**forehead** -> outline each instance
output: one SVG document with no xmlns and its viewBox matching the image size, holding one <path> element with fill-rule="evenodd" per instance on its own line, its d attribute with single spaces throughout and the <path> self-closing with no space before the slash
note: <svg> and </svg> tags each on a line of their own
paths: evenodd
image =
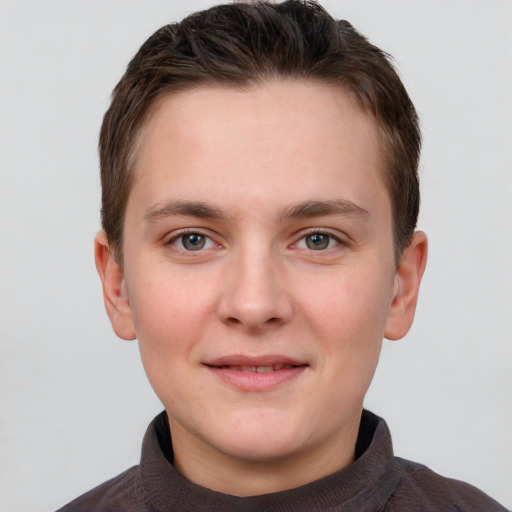
<svg viewBox="0 0 512 512">
<path fill-rule="evenodd" d="M 362 111 L 354 97 L 342 88 L 299 80 L 275 80 L 264 84 L 241 88 L 217 86 L 204 86 L 162 97 L 155 106 L 140 136 L 134 188 L 142 187 L 148 194 L 151 188 L 155 197 L 170 192 L 182 195 L 207 195 L 214 190 L 236 190 L 248 197 L 259 195 L 270 198 L 278 191 L 292 188 L 295 182 L 303 185 L 303 196 L 297 200 L 308 200 L 312 194 L 327 194 L 328 188 L 313 190 L 315 181 L 344 182 L 344 196 L 354 194 L 353 187 L 366 188 L 369 196 L 383 186 L 379 131 L 373 118 Z M 293 193 L 300 197 L 300 188 Z M 353 184 L 348 178 L 352 174 Z"/>
</svg>

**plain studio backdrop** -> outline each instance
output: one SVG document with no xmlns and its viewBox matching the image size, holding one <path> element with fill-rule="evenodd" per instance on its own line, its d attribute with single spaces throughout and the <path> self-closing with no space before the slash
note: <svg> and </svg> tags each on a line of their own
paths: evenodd
<svg viewBox="0 0 512 512">
<path fill-rule="evenodd" d="M 43 1 L 0 0 L 0 301 L 1 365 L 0 510 L 7 512 L 50 511 L 138 462 L 142 437 L 150 420 L 162 409 L 147 382 L 139 358 L 137 343 L 116 339 L 103 308 L 100 284 L 93 262 L 93 238 L 99 227 L 100 189 L 96 146 L 99 127 L 112 90 L 135 51 L 155 29 L 213 2 L 184 0 Z M 421 116 L 425 143 L 421 166 L 423 201 L 419 227 L 428 233 L 431 247 L 415 324 L 405 340 L 384 343 L 381 362 L 365 404 L 389 422 L 397 455 L 426 464 L 441 474 L 472 483 L 512 508 L 512 180 L 511 176 L 512 4 L 511 0 L 325 0 L 324 5 L 335 17 L 348 19 L 377 45 L 392 54 Z"/>
</svg>

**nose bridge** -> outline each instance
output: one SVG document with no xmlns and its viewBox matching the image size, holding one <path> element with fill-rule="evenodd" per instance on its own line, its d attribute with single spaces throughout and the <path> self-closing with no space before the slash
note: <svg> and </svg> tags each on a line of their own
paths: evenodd
<svg viewBox="0 0 512 512">
<path fill-rule="evenodd" d="M 292 312 L 292 306 L 286 289 L 284 285 L 285 277 L 282 262 L 271 246 L 253 240 L 249 243 L 242 244 L 233 253 L 228 266 L 219 305 L 219 314 L 223 322 L 241 326 L 250 331 L 256 331 L 270 325 L 279 325 L 288 321 Z"/>
</svg>

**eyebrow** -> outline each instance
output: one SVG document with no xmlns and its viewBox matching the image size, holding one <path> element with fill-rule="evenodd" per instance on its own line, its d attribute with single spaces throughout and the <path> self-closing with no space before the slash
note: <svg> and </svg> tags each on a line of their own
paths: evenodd
<svg viewBox="0 0 512 512">
<path fill-rule="evenodd" d="M 329 200 L 325 201 L 315 200 L 306 201 L 290 205 L 284 209 L 281 215 L 282 219 L 317 217 L 327 215 L 341 215 L 351 217 L 370 217 L 369 211 L 351 201 L 344 199 L 337 199 L 335 200 Z"/>
<path fill-rule="evenodd" d="M 148 209 L 144 215 L 143 219 L 152 222 L 166 217 L 179 215 L 184 216 L 191 216 L 201 218 L 220 219 L 226 217 L 219 208 L 204 202 L 194 201 L 171 201 L 163 204 L 159 204 Z"/>
<path fill-rule="evenodd" d="M 352 217 L 369 217 L 369 211 L 348 200 L 341 199 L 323 201 L 317 200 L 311 200 L 293 204 L 284 208 L 280 215 L 281 220 L 297 218 L 305 218 L 318 217 L 328 215 L 340 215 Z M 225 219 L 226 215 L 217 207 L 205 202 L 197 201 L 170 201 L 163 204 L 159 204 L 148 209 L 144 215 L 144 220 L 152 222 L 171 216 L 191 216 L 199 218 L 214 219 Z"/>
</svg>

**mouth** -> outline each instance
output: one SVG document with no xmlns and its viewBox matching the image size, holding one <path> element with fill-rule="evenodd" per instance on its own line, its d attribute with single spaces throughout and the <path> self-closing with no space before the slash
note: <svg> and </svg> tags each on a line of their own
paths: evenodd
<svg viewBox="0 0 512 512">
<path fill-rule="evenodd" d="M 310 366 L 306 363 L 281 356 L 272 356 L 268 356 L 253 358 L 242 356 L 230 356 L 207 362 L 203 365 L 214 375 L 224 383 L 243 391 L 268 391 L 278 388 L 287 384 L 299 377 Z"/>
<path fill-rule="evenodd" d="M 291 369 L 297 366 L 301 366 L 303 365 L 280 364 L 275 364 L 271 365 L 260 365 L 256 366 L 238 365 L 223 365 L 219 366 L 211 365 L 206 365 L 213 368 L 224 369 L 241 372 L 248 373 L 268 373 L 277 371 L 285 369 Z"/>
</svg>

